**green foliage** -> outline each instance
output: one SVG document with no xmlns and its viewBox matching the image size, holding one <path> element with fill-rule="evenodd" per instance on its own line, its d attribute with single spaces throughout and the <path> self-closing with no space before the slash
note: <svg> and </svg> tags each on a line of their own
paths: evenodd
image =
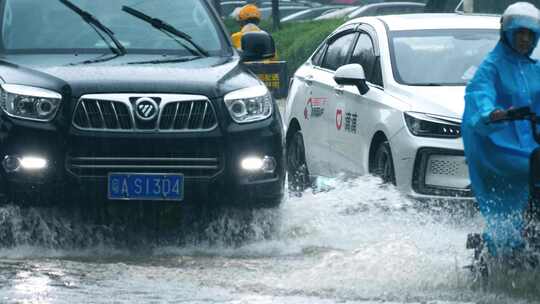
<svg viewBox="0 0 540 304">
<path fill-rule="evenodd" d="M 281 30 L 272 33 L 280 59 L 288 62 L 289 75 L 292 75 L 300 65 L 302 65 L 328 35 L 344 22 L 343 20 L 326 20 L 322 21 L 299 22 L 284 24 Z"/>
<path fill-rule="evenodd" d="M 324 39 L 340 25 L 344 23 L 344 19 L 334 19 L 330 20 L 282 23 L 280 30 L 272 31 L 272 25 L 271 21 L 265 21 L 260 24 L 260 27 L 271 34 L 275 41 L 279 59 L 287 62 L 289 75 L 292 75 L 300 65 L 302 65 Z M 239 26 L 234 19 L 228 19 L 223 21 L 231 34 L 239 30 Z"/>
<path fill-rule="evenodd" d="M 238 24 L 234 19 L 230 18 L 227 18 L 223 20 L 223 22 L 225 26 L 228 30 L 230 34 L 239 31 L 240 28 Z"/>
</svg>

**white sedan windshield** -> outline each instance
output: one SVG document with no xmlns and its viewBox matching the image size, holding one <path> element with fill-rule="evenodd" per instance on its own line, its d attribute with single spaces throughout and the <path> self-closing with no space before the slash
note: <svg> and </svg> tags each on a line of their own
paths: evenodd
<svg viewBox="0 0 540 304">
<path fill-rule="evenodd" d="M 408 85 L 465 85 L 473 76 L 476 70 L 489 51 L 493 49 L 500 37 L 498 30 L 459 30 L 407 31 L 393 32 L 391 36 L 391 50 L 393 71 L 395 79 L 400 83 Z"/>
</svg>

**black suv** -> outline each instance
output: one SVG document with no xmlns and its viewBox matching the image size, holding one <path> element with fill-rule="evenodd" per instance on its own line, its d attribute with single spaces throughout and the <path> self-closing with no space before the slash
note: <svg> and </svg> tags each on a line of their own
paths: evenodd
<svg viewBox="0 0 540 304">
<path fill-rule="evenodd" d="M 283 196 L 284 176 L 282 121 L 276 103 L 263 83 L 243 66 L 242 62 L 272 57 L 274 50 L 273 42 L 267 33 L 254 33 L 243 37 L 244 52 L 239 53 L 232 47 L 227 34 L 208 0 L 2 0 L 0 4 L 0 162 L 0 191 L 9 202 L 53 202 L 76 197 L 88 200 L 180 201 L 184 204 L 212 201 L 245 206 L 276 206 Z"/>
</svg>

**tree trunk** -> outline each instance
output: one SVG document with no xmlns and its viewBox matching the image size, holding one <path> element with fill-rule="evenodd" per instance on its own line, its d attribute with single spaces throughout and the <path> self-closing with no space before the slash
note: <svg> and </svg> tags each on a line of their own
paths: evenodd
<svg viewBox="0 0 540 304">
<path fill-rule="evenodd" d="M 278 30 L 280 27 L 280 19 L 279 4 L 279 0 L 272 0 L 272 12 L 273 26 L 273 30 Z"/>
</svg>

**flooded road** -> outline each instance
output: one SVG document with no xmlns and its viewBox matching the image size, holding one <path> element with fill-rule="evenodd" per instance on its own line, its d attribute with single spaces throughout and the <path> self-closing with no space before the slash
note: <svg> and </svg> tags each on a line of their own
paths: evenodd
<svg viewBox="0 0 540 304">
<path fill-rule="evenodd" d="M 133 227 L 102 226 L 83 222 L 59 212 L 38 209 L 26 210 L 11 206 L 0 208 L 0 303 L 313 303 L 317 304 L 336 303 L 536 303 L 540 301 L 539 280 L 532 275 L 506 279 L 496 289 L 487 291 L 475 289 L 469 272 L 462 268 L 470 262 L 470 253 L 464 247 L 467 233 L 481 230 L 482 223 L 478 216 L 433 206 L 426 210 L 369 176 L 349 181 L 329 180 L 324 183 L 332 190 L 316 193 L 307 190 L 301 197 L 291 196 L 276 210 L 261 210 L 249 215 L 231 211 L 214 220 L 199 231 L 178 238 L 160 237 Z"/>
</svg>

